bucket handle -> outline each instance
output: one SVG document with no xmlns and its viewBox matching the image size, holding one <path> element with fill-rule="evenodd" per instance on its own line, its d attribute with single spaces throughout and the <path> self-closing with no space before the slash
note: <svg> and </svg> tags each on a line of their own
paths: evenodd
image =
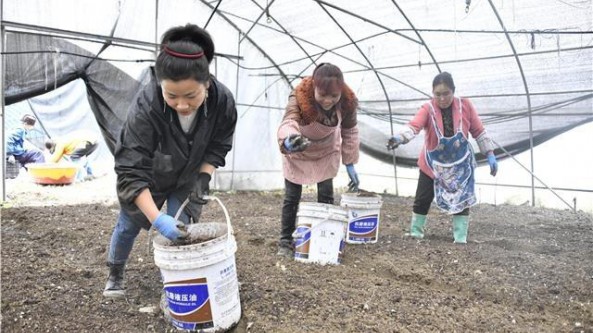
<svg viewBox="0 0 593 333">
<path fill-rule="evenodd" d="M 222 209 L 226 219 L 227 229 L 227 242 L 231 242 L 231 236 L 234 232 L 233 233 L 232 226 L 230 220 L 230 215 L 229 217 L 228 211 L 222 202 L 219 198 L 214 196 L 207 195 L 203 197 L 203 199 L 212 201 L 216 201 L 220 206 Z M 186 205 L 189 203 L 189 195 L 182 204 L 175 215 L 175 220 L 179 220 L 178 219 Z"/>
<path fill-rule="evenodd" d="M 221 207 L 225 216 L 226 220 L 227 228 L 227 243 L 231 243 L 231 235 L 234 234 L 231 223 L 230 218 L 228 211 L 220 199 L 214 196 L 207 195 L 203 197 L 203 199 L 213 201 L 217 201 Z M 177 221 L 183 210 L 189 202 L 189 195 L 181 205 L 174 217 Z M 151 251 L 150 247 L 151 243 L 151 235 L 150 230 L 155 229 L 151 226 L 148 233 L 149 234 L 148 241 L 148 254 L 150 255 Z M 228 245 L 225 249 L 225 254 L 228 255 L 229 247 Z"/>
<path fill-rule="evenodd" d="M 311 232 L 321 225 L 322 223 L 334 218 L 335 217 L 340 217 L 339 215 L 333 214 L 326 217 L 326 218 L 322 220 L 314 226 L 309 229 L 309 230 L 305 232 L 297 233 L 295 229 L 295 232 L 293 232 L 292 237 L 295 238 L 300 238 L 306 234 L 307 232 Z"/>
<path fill-rule="evenodd" d="M 216 201 L 222 209 L 225 216 L 227 227 L 227 243 L 231 243 L 231 237 L 234 233 L 234 231 L 232 227 L 229 213 L 225 206 L 222 202 L 218 197 L 212 196 L 206 195 L 208 196 L 204 196 L 204 199 L 214 201 Z M 225 251 L 225 252 L 229 249 L 228 245 Z"/>
</svg>

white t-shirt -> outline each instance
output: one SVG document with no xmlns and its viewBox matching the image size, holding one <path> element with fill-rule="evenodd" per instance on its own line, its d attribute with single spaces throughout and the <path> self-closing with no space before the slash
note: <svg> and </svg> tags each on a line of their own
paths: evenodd
<svg viewBox="0 0 593 333">
<path fill-rule="evenodd" d="M 180 115 L 178 112 L 178 117 L 182 128 L 185 133 L 188 133 L 195 118 L 196 118 L 197 112 L 192 112 L 191 114 L 187 115 Z"/>
</svg>

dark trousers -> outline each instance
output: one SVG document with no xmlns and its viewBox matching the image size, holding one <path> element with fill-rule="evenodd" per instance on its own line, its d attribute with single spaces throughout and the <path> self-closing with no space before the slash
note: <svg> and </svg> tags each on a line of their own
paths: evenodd
<svg viewBox="0 0 593 333">
<path fill-rule="evenodd" d="M 24 154 L 18 155 L 14 155 L 15 159 L 26 169 L 27 169 L 27 164 L 32 163 L 41 163 L 45 162 L 45 158 L 42 152 L 38 150 L 28 150 L 23 153 Z"/>
<path fill-rule="evenodd" d="M 285 179 L 285 195 L 282 210 L 280 245 L 288 246 L 292 247 L 293 233 L 296 227 L 296 217 L 302 193 L 302 185 L 293 183 Z M 330 179 L 317 183 L 317 201 L 320 203 L 334 204 L 333 187 L 333 180 L 331 177 Z"/>
<path fill-rule="evenodd" d="M 420 171 L 416 193 L 414 202 L 413 207 L 413 212 L 417 214 L 423 215 L 427 215 L 434 197 L 434 180 L 424 173 L 425 172 Z M 469 208 L 466 208 L 461 212 L 453 215 L 469 215 Z"/>
<path fill-rule="evenodd" d="M 78 148 L 73 151 L 70 155 L 71 159 L 74 161 L 81 159 L 83 157 L 88 156 L 94 152 L 98 147 L 98 143 L 96 142 L 88 142 L 87 140 L 84 147 Z"/>
</svg>

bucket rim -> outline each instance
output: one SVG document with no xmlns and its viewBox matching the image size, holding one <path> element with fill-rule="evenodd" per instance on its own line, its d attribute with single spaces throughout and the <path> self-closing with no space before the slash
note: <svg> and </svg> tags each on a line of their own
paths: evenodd
<svg viewBox="0 0 593 333">
<path fill-rule="evenodd" d="M 203 242 L 191 244 L 177 245 L 164 245 L 156 243 L 157 237 L 163 237 L 165 236 L 159 235 L 153 239 L 153 245 L 154 249 L 159 248 L 160 250 L 164 250 L 168 252 L 186 252 L 190 248 L 194 247 L 195 248 L 199 248 L 214 245 L 221 242 L 225 241 L 228 236 L 227 232 L 225 234 L 209 240 Z M 230 236 L 234 239 L 233 235 Z"/>
<path fill-rule="evenodd" d="M 324 214 L 321 212 L 297 212 L 297 217 L 309 217 L 321 219 L 321 221 L 315 221 L 318 222 L 326 222 L 332 220 L 334 221 L 343 223 L 344 222 L 348 222 L 347 211 L 344 215 L 342 214 L 337 215 L 333 214 Z"/>
<path fill-rule="evenodd" d="M 372 196 L 359 196 L 354 193 L 343 193 L 341 196 L 341 202 L 345 200 L 348 201 L 352 201 L 368 203 L 373 202 L 382 202 L 382 196 L 376 194 Z"/>
<path fill-rule="evenodd" d="M 382 203 L 341 203 L 341 206 L 347 208 L 359 209 L 363 209 L 372 210 L 379 209 L 382 207 Z"/>
<path fill-rule="evenodd" d="M 177 246 L 166 246 L 169 248 L 175 248 L 179 250 L 181 246 L 188 246 L 195 245 L 201 247 L 205 246 L 203 244 L 213 241 L 215 241 L 222 237 L 227 236 L 227 243 L 231 243 L 231 237 L 234 242 L 234 231 L 230 220 L 230 216 L 225 206 L 219 198 L 214 196 L 207 195 L 208 196 L 204 196 L 205 201 L 206 200 L 216 201 L 222 209 L 225 216 L 226 221 L 227 229 L 226 235 L 222 235 L 216 238 L 207 241 L 194 244 L 181 245 Z M 174 217 L 176 221 L 177 220 L 185 207 L 189 202 L 190 197 L 189 196 L 185 200 L 181 205 Z M 156 247 L 155 240 L 153 240 L 153 247 Z M 164 249 L 164 246 L 160 245 L 158 246 L 162 249 Z"/>
<path fill-rule="evenodd" d="M 155 253 L 154 260 L 155 265 L 161 269 L 176 271 L 192 270 L 198 268 L 210 266 L 226 260 L 232 257 L 235 262 L 235 254 L 238 248 L 236 242 L 232 242 L 231 245 L 216 249 L 209 253 L 202 253 L 196 254 L 196 257 L 178 258 L 180 253 L 174 252 L 159 251 Z M 185 251 L 186 254 L 193 251 Z M 169 258 L 166 256 L 173 256 L 173 258 Z"/>
<path fill-rule="evenodd" d="M 340 206 L 335 204 L 315 203 L 305 202 L 301 202 L 298 209 L 297 213 L 300 212 L 308 211 L 329 213 L 333 213 L 347 216 L 347 212 Z"/>
</svg>

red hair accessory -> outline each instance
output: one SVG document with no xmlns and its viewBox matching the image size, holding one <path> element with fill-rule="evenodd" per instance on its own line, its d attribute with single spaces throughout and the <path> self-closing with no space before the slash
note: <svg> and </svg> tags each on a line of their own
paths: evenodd
<svg viewBox="0 0 593 333">
<path fill-rule="evenodd" d="M 164 46 L 164 52 L 168 54 L 175 57 L 187 59 L 196 59 L 201 58 L 204 54 L 203 50 L 197 53 L 183 53 L 177 52 L 171 49 L 167 46 Z"/>
</svg>

